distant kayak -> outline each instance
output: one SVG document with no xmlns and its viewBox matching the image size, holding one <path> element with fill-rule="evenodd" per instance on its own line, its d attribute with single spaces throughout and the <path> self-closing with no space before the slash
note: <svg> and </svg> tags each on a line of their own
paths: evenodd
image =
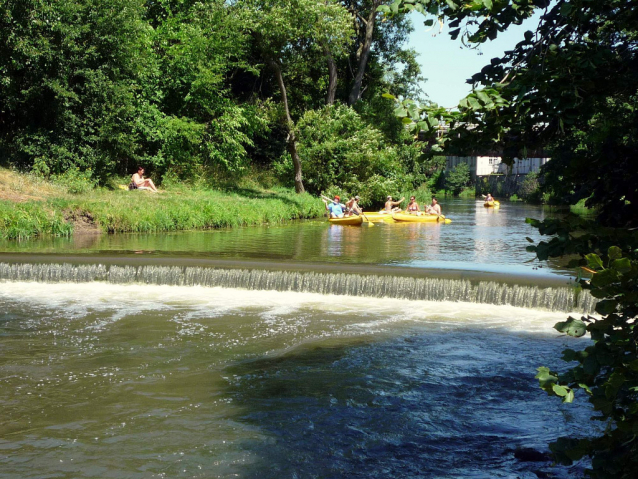
<svg viewBox="0 0 638 479">
<path fill-rule="evenodd" d="M 485 207 L 498 207 L 500 206 L 500 202 L 495 200 L 491 201 L 486 201 L 484 204 Z"/>
<path fill-rule="evenodd" d="M 363 221 L 363 217 L 361 216 L 348 216 L 350 217 L 336 218 L 329 218 L 329 222 L 332 224 L 347 225 L 361 225 Z"/>
<path fill-rule="evenodd" d="M 444 215 L 437 215 L 431 214 L 415 215 L 400 213 L 394 213 L 392 216 L 395 221 L 400 222 L 414 222 L 418 223 L 425 222 L 437 222 L 449 224 L 452 220 L 446 219 Z"/>
</svg>

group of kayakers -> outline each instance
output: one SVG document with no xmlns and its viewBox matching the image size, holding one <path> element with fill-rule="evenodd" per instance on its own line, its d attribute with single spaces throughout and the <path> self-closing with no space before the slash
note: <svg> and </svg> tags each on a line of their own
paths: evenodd
<svg viewBox="0 0 638 479">
<path fill-rule="evenodd" d="M 361 215 L 363 212 L 359 204 L 360 196 L 355 196 L 347 200 L 345 204 L 341 203 L 340 195 L 335 195 L 332 200 L 322 195 L 322 201 L 326 204 L 326 209 L 329 213 L 331 218 L 341 218 L 356 215 Z M 421 210 L 414 196 L 410 196 L 410 201 L 406 209 L 406 213 L 416 215 L 429 214 L 441 216 L 441 208 L 434 196 L 430 205 L 424 205 L 424 211 Z M 386 200 L 384 208 L 380 213 L 391 214 L 401 210 L 399 206 L 405 199 L 403 196 L 399 201 L 393 201 L 393 197 L 389 195 Z"/>
</svg>

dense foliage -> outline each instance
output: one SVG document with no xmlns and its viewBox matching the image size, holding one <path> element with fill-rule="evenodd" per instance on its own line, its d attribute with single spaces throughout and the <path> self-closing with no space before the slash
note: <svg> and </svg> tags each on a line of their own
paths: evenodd
<svg viewBox="0 0 638 479">
<path fill-rule="evenodd" d="M 547 148 L 552 158 L 542 172 L 542 189 L 573 204 L 586 198 L 586 205 L 599 209 L 597 223 L 529 220 L 544 234 L 556 236 L 551 240 L 529 248 L 542 260 L 572 253 L 581 257 L 571 264 L 585 268 L 593 277 L 581 280 L 579 285 L 600 300 L 596 309 L 598 315 L 556 324 L 558 331 L 577 336 L 589 333 L 594 344 L 581 352 L 566 350 L 563 359 L 579 363 L 560 376 L 547 368 L 541 368 L 537 377 L 545 391 L 570 403 L 577 389 L 585 390 L 594 408 L 594 418 L 606 423 L 601 435 L 591 438 L 561 438 L 551 446 L 557 460 L 567 464 L 586 455 L 591 458 L 591 477 L 635 477 L 638 424 L 638 331 L 635 327 L 638 312 L 638 239 L 633 228 L 638 225 L 638 186 L 635 175 L 638 152 L 638 3 L 625 0 L 473 0 L 398 0 L 379 9 L 388 15 L 415 10 L 430 16 L 425 23 L 448 22 L 452 38 L 462 37 L 466 45 L 476 45 L 493 38 L 510 26 L 531 17 L 536 10 L 542 12 L 536 31 L 527 31 L 521 41 L 500 58 L 495 58 L 470 80 L 475 90 L 460 102 L 457 111 L 447 111 L 434 105 L 421 105 L 411 99 L 402 99 L 396 110 L 397 115 L 434 138 L 443 120 L 450 128 L 438 146 L 452 152 L 482 148 L 504 151 L 506 160 L 527 156 L 528 150 Z M 615 228 L 601 229 L 601 223 Z"/>
<path fill-rule="evenodd" d="M 468 163 L 461 163 L 445 174 L 445 186 L 454 196 L 458 196 L 461 192 L 470 182 L 470 171 Z"/>
<path fill-rule="evenodd" d="M 299 151 L 304 160 L 305 173 L 307 177 L 306 186 L 309 192 L 316 194 L 327 192 L 334 193 L 338 191 L 345 195 L 360 195 L 364 204 L 381 200 L 389 194 L 397 196 L 400 192 L 413 187 L 410 176 L 406 174 L 406 168 L 402 161 L 402 156 L 418 155 L 418 151 L 410 151 L 413 147 L 409 145 L 392 145 L 380 131 L 371 126 L 367 126 L 361 117 L 351 108 L 340 106 L 327 106 L 319 110 L 308 110 L 297 124 L 299 143 Z M 291 161 L 287 158 L 280 163 L 279 172 L 285 177 L 290 177 Z"/>
<path fill-rule="evenodd" d="M 420 73 L 414 52 L 402 48 L 411 27 L 406 15 L 382 22 L 377 10 L 382 0 L 253 0 L 242 2 L 175 0 L 148 1 L 144 0 L 7 0 L 0 3 L 0 162 L 49 177 L 75 169 L 104 183 L 112 174 L 129 174 L 140 163 L 159 181 L 164 177 L 187 180 L 212 174 L 241 175 L 251 163 L 273 169 L 284 158 L 291 158 L 296 167 L 289 173 L 298 191 L 304 191 L 303 180 L 318 183 L 312 170 L 304 178 L 302 157 L 297 150 L 302 129 L 294 125 L 308 111 L 320 110 L 324 105 L 346 104 L 360 116 L 355 137 L 374 125 L 384 148 L 402 148 L 404 135 L 402 122 L 390 114 L 394 105 L 379 94 L 389 88 L 415 93 Z M 413 156 L 405 164 L 420 162 L 420 152 L 413 147 L 401 151 Z"/>
</svg>

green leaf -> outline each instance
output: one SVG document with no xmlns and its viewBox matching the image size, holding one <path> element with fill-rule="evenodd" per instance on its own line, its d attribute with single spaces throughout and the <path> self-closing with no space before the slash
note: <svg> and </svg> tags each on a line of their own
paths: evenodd
<svg viewBox="0 0 638 479">
<path fill-rule="evenodd" d="M 562 397 L 567 396 L 569 389 L 565 387 L 559 385 L 555 383 L 552 387 L 553 392 L 558 396 Z"/>
<path fill-rule="evenodd" d="M 569 317 L 567 321 L 561 322 L 556 323 L 554 327 L 557 331 L 564 333 L 570 336 L 577 337 L 582 337 L 586 332 L 586 326 L 584 322 L 573 317 Z"/>
<path fill-rule="evenodd" d="M 591 281 L 591 285 L 597 288 L 602 288 L 618 281 L 618 275 L 615 269 L 607 269 L 593 275 Z"/>
<path fill-rule="evenodd" d="M 485 91 L 479 90 L 475 92 L 479 100 L 480 100 L 485 104 L 490 103 L 491 101 L 489 96 Z"/>
<path fill-rule="evenodd" d="M 491 10 L 493 6 L 493 4 L 492 0 L 483 0 L 483 4 L 486 8 Z"/>
<path fill-rule="evenodd" d="M 413 123 L 412 119 L 408 117 L 403 117 L 401 120 L 403 124 L 409 124 Z"/>
<path fill-rule="evenodd" d="M 620 258 L 622 259 L 617 259 L 612 262 L 612 268 L 622 273 L 626 273 L 631 271 L 632 267 L 631 262 L 628 258 Z"/>
<path fill-rule="evenodd" d="M 407 110 L 401 106 L 400 106 L 396 108 L 395 108 L 394 112 L 395 116 L 400 117 L 406 117 L 407 115 Z"/>
<path fill-rule="evenodd" d="M 622 258 L 622 251 L 619 247 L 615 246 L 611 246 L 608 250 L 608 256 L 611 261 Z"/>
<path fill-rule="evenodd" d="M 601 259 L 598 255 L 594 253 L 591 253 L 585 256 L 585 257 L 587 261 L 590 268 L 595 270 L 602 269 L 603 267 L 603 263 Z"/>
<path fill-rule="evenodd" d="M 528 242 L 533 243 L 534 243 L 534 240 L 532 238 L 528 237 L 525 238 Z"/>
<path fill-rule="evenodd" d="M 428 27 L 432 26 L 434 24 L 434 20 L 432 19 L 428 19 L 424 21 L 424 25 Z"/>
<path fill-rule="evenodd" d="M 393 100 L 396 100 L 396 97 L 393 95 L 389 93 L 384 93 L 383 92 L 382 97 Z"/>
<path fill-rule="evenodd" d="M 619 301 L 611 300 L 604 300 L 596 303 L 595 311 L 604 316 L 615 312 Z"/>
</svg>

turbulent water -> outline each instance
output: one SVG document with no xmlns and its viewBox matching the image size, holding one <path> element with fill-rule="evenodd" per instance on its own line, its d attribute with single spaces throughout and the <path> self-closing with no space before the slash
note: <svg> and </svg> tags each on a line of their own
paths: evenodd
<svg viewBox="0 0 638 479">
<path fill-rule="evenodd" d="M 551 468 L 548 462 L 526 463 L 514 459 L 514 448 L 529 447 L 545 450 L 548 441 L 562 434 L 583 433 L 589 429 L 588 410 L 582 403 L 563 407 L 540 391 L 533 376 L 539 365 L 559 366 L 562 347 L 581 348 L 586 341 L 559 337 L 551 326 L 566 317 L 564 313 L 473 303 L 410 300 L 201 286 L 115 284 L 107 282 L 43 283 L 13 280 L 0 283 L 0 406 L 0 478 L 70 477 L 74 478 L 229 477 L 257 478 L 536 477 L 538 471 L 552 471 L 560 477 L 570 477 L 574 471 Z"/>
<path fill-rule="evenodd" d="M 0 263 L 0 279 L 16 281 L 73 282 L 102 281 L 121 284 L 138 283 L 164 285 L 219 286 L 252 290 L 268 290 L 305 292 L 375 298 L 391 298 L 436 301 L 455 301 L 513 306 L 536 309 L 540 308 L 555 311 L 574 311 L 589 313 L 594 311 L 595 301 L 587 292 L 577 295 L 572 287 L 550 287 L 546 288 L 505 284 L 493 281 L 472 281 L 460 279 L 422 278 L 395 276 L 362 275 L 357 274 L 280 271 L 168 266 L 124 266 L 96 264 L 88 265 L 58 264 L 16 264 Z"/>
</svg>

